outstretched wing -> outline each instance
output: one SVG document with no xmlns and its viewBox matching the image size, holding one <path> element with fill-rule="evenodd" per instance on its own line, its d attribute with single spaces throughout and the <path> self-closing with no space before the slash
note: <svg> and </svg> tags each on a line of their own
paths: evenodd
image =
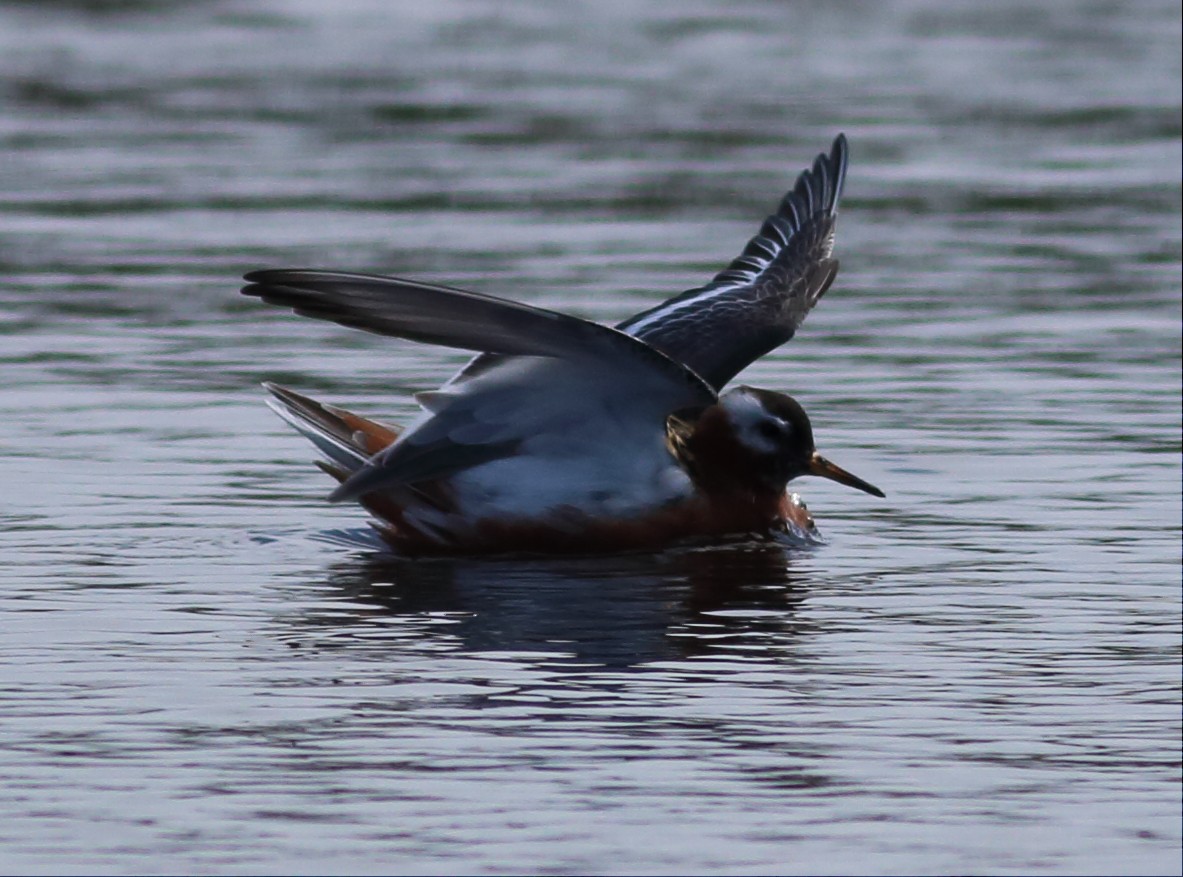
<svg viewBox="0 0 1183 877">
<path fill-rule="evenodd" d="M 835 278 L 839 262 L 831 258 L 837 209 L 843 186 L 848 157 L 846 138 L 839 134 L 828 155 L 818 155 L 811 168 L 801 173 L 792 191 L 785 195 L 776 214 L 768 217 L 759 232 L 736 259 L 705 286 L 684 293 L 619 324 L 618 328 L 681 362 L 718 390 L 749 364 L 789 339 Z"/>
<path fill-rule="evenodd" d="M 563 314 L 473 292 L 379 275 L 313 270 L 275 269 L 253 271 L 244 276 L 249 283 L 241 292 L 275 305 L 291 307 L 296 313 L 384 335 L 450 347 L 512 355 L 559 356 L 600 355 L 620 342 L 603 331 L 605 327 Z M 627 344 L 630 350 L 643 349 L 643 345 Z"/>
<path fill-rule="evenodd" d="M 690 369 L 623 331 L 572 316 L 475 292 L 380 275 L 296 269 L 265 269 L 248 273 L 242 293 L 276 305 L 290 307 L 298 314 L 330 321 L 379 334 L 450 347 L 511 356 L 538 356 L 577 360 L 594 360 L 623 373 L 639 368 L 665 375 L 680 396 L 688 384 L 713 395 L 713 391 Z"/>
<path fill-rule="evenodd" d="M 306 315 L 381 334 L 493 354 L 498 370 L 420 398 L 433 415 L 412 429 L 354 473 L 330 498 L 336 500 L 351 499 L 388 486 L 424 482 L 512 454 L 530 437 L 550 430 L 575 429 L 590 409 L 628 407 L 627 416 L 660 424 L 666 413 L 679 407 L 712 404 L 717 398 L 711 387 L 689 369 L 627 333 L 579 318 L 471 292 L 382 276 L 305 270 L 265 270 L 248 273 L 243 293 Z M 539 369 L 545 359 L 553 365 Z"/>
</svg>

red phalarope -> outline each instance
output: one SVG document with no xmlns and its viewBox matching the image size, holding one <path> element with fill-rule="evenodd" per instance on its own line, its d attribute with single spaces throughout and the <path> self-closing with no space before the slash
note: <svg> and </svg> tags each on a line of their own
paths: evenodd
<svg viewBox="0 0 1183 877">
<path fill-rule="evenodd" d="M 820 154 L 738 257 L 706 286 L 687 291 L 612 328 L 567 315 L 477 293 L 384 276 L 313 270 L 259 270 L 247 274 L 243 293 L 309 316 L 384 335 L 475 351 L 479 354 L 439 390 L 416 395 L 424 413 L 404 429 L 379 423 L 269 383 L 270 407 L 315 444 L 327 460 L 318 464 L 339 482 L 330 501 L 357 500 L 372 514 L 383 538 L 398 551 L 415 554 L 521 551 L 607 551 L 661 546 L 682 539 L 753 533 L 816 532 L 803 504 L 785 492 L 788 482 L 804 474 L 818 475 L 881 497 L 884 493 L 817 454 L 809 418 L 801 406 L 787 395 L 744 385 L 719 393 L 742 368 L 788 340 L 837 275 L 838 261 L 831 258 L 836 215 L 847 166 L 847 141 L 839 134 L 828 155 Z"/>
</svg>

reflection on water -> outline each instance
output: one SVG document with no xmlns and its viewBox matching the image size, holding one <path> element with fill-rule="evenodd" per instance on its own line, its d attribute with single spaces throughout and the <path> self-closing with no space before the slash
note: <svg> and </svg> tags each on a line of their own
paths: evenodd
<svg viewBox="0 0 1183 877">
<path fill-rule="evenodd" d="M 352 648 L 354 636 L 373 647 L 417 645 L 409 640 L 423 638 L 422 648 L 433 648 L 436 635 L 445 635 L 450 651 L 547 653 L 579 663 L 618 667 L 751 648 L 773 652 L 789 647 L 798 624 L 792 615 L 805 594 L 792 580 L 792 549 L 761 542 L 606 558 L 503 560 L 456 559 L 404 560 L 388 557 L 348 559 L 336 564 L 328 580 L 333 596 L 343 601 L 323 616 L 314 608 L 290 620 L 297 640 L 315 630 L 317 646 Z M 340 607 L 356 605 L 352 617 Z M 390 640 L 384 643 L 380 631 L 390 631 Z"/>
</svg>

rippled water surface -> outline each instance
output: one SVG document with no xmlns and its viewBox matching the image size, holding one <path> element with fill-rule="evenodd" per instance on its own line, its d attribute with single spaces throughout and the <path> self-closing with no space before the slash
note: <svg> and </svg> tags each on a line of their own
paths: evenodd
<svg viewBox="0 0 1183 877">
<path fill-rule="evenodd" d="M 738 3 L 103 3 L 0 3 L 0 872 L 796 873 L 1180 873 L 1180 16 L 1178 4 Z M 237 296 L 238 275 L 257 266 L 312 265 L 415 275 L 614 322 L 702 281 L 737 252 L 794 177 L 841 130 L 853 153 L 838 233 L 839 280 L 793 342 L 750 368 L 743 380 L 794 393 L 809 410 L 824 453 L 887 490 L 887 501 L 808 479 L 799 486 L 830 543 L 814 552 L 750 543 L 604 559 L 399 562 L 375 558 L 333 537 L 365 525 L 356 509 L 330 505 L 310 447 L 264 408 L 258 382 L 268 378 L 392 421 L 412 414 L 411 392 L 436 386 L 465 356 L 305 321 Z"/>
</svg>

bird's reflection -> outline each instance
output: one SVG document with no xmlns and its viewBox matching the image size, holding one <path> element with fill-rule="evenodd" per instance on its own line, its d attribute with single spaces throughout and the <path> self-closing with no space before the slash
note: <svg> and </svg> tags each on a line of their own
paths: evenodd
<svg viewBox="0 0 1183 877">
<path fill-rule="evenodd" d="M 405 559 L 373 554 L 340 562 L 327 579 L 334 596 L 332 612 L 311 609 L 294 619 L 305 635 L 312 628 L 328 627 L 334 633 L 324 645 L 348 646 L 342 603 L 357 605 L 358 640 L 373 648 L 382 638 L 372 623 L 377 609 L 390 631 L 391 647 L 408 639 L 439 638 L 418 645 L 465 652 L 547 652 L 559 660 L 618 667 L 737 648 L 775 650 L 789 646 L 799 626 L 793 616 L 805 593 L 791 572 L 796 549 L 772 542 L 746 542 L 604 558 Z M 416 623 L 443 619 L 447 624 Z"/>
</svg>

